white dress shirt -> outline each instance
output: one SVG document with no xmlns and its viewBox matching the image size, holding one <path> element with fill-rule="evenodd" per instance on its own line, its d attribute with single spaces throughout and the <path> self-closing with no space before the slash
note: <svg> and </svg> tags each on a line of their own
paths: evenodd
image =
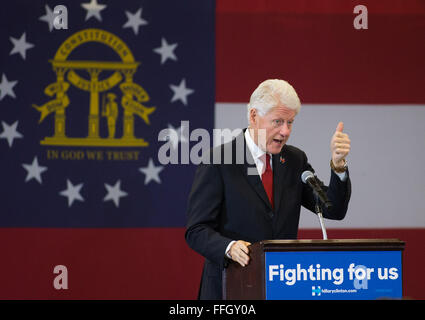
<svg viewBox="0 0 425 320">
<path fill-rule="evenodd" d="M 260 178 L 262 178 L 262 174 L 264 173 L 266 167 L 265 162 L 266 156 L 266 152 L 259 147 L 253 140 L 249 132 L 248 128 L 245 132 L 245 138 L 246 144 L 248 148 L 250 151 L 255 163 Z M 270 153 L 270 165 L 273 170 L 272 163 L 272 158 Z"/>
</svg>

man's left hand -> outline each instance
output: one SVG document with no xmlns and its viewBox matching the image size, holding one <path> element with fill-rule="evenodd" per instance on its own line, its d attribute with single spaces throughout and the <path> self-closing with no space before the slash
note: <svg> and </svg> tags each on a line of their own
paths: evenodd
<svg viewBox="0 0 425 320">
<path fill-rule="evenodd" d="M 337 168 L 342 168 L 345 163 L 344 159 L 346 158 L 350 151 L 351 146 L 350 145 L 350 140 L 348 134 L 343 132 L 344 126 L 343 122 L 339 122 L 335 132 L 331 140 L 330 149 L 331 147 L 333 165 Z"/>
</svg>

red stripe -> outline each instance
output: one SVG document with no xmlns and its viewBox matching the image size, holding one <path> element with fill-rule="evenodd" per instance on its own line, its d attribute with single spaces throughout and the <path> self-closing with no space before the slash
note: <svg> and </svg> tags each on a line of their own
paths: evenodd
<svg viewBox="0 0 425 320">
<path fill-rule="evenodd" d="M 425 36 L 425 4 L 419 1 L 363 1 L 369 8 L 369 28 L 365 30 L 355 30 L 353 26 L 353 10 L 355 2 L 332 1 L 328 0 L 322 5 L 323 1 L 271 1 L 242 2 L 238 1 L 218 1 L 216 20 L 216 102 L 248 102 L 251 93 L 260 82 L 268 78 L 280 78 L 288 80 L 297 90 L 303 103 L 425 103 L 425 97 L 423 75 L 425 71 L 425 44 L 422 40 Z"/>
<path fill-rule="evenodd" d="M 323 14 L 342 14 L 353 11 L 354 6 L 361 4 L 367 6 L 369 12 L 384 14 L 425 14 L 425 3 L 421 0 L 366 0 L 362 1 L 354 0 L 300 0 L 294 1 L 272 0 L 217 0 L 216 11 L 220 13 L 227 12 L 239 12 L 249 13 L 268 12 L 291 13 L 298 13 L 302 14 L 306 13 Z"/>
<path fill-rule="evenodd" d="M 0 266 L 0 299 L 196 299 L 203 259 L 189 248 L 184 241 L 184 228 L 162 229 L 0 229 L 0 252 L 2 252 L 2 262 Z M 342 229 L 327 230 L 330 238 L 398 238 L 406 242 L 403 277 L 406 296 L 424 299 L 425 277 L 422 272 L 425 261 L 423 246 L 425 239 L 425 229 L 346 230 Z M 55 290 L 52 282 L 56 276 L 53 272 L 54 266 L 62 264 L 68 268 L 68 290 Z M 300 230 L 300 238 L 320 238 L 320 230 Z"/>
<path fill-rule="evenodd" d="M 0 252 L 2 252 L 2 261 L 0 265 L 0 299 L 196 299 L 201 274 L 202 258 L 189 249 L 185 242 L 183 229 L 2 229 L 0 233 Z M 55 265 L 65 265 L 68 270 L 68 290 L 56 290 L 53 286 L 53 281 L 56 275 L 53 271 Z"/>
</svg>

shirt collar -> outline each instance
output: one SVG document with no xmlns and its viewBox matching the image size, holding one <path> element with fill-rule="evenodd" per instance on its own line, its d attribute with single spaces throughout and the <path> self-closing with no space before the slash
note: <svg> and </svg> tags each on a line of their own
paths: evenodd
<svg viewBox="0 0 425 320">
<path fill-rule="evenodd" d="M 265 155 L 267 153 L 264 151 L 260 148 L 257 145 L 253 140 L 249 132 L 249 129 L 246 129 L 245 134 L 245 138 L 247 146 L 251 153 L 254 159 L 259 159 Z"/>
</svg>

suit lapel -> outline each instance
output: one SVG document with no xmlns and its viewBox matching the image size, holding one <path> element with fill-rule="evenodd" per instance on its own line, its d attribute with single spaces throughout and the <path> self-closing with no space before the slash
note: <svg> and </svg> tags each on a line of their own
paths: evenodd
<svg viewBox="0 0 425 320">
<path fill-rule="evenodd" d="M 252 171 L 257 170 L 255 166 L 256 165 L 252 166 L 245 164 L 243 169 L 245 176 L 252 187 L 263 201 L 269 206 L 270 210 L 272 210 L 271 205 L 261 179 L 258 173 L 254 174 L 248 174 L 253 172 L 248 172 L 248 169 Z"/>
<path fill-rule="evenodd" d="M 247 180 L 250 185 L 255 191 L 262 200 L 269 206 L 270 210 L 272 210 L 271 205 L 265 190 L 262 183 L 260 176 L 258 174 L 254 160 L 251 153 L 247 147 L 245 141 L 244 135 L 245 129 L 243 133 L 236 138 L 234 144 L 234 150 L 236 150 L 236 143 L 237 139 L 243 139 L 243 144 L 244 148 L 243 149 L 245 154 L 244 157 L 244 162 L 242 165 L 238 165 L 243 175 Z"/>
</svg>

